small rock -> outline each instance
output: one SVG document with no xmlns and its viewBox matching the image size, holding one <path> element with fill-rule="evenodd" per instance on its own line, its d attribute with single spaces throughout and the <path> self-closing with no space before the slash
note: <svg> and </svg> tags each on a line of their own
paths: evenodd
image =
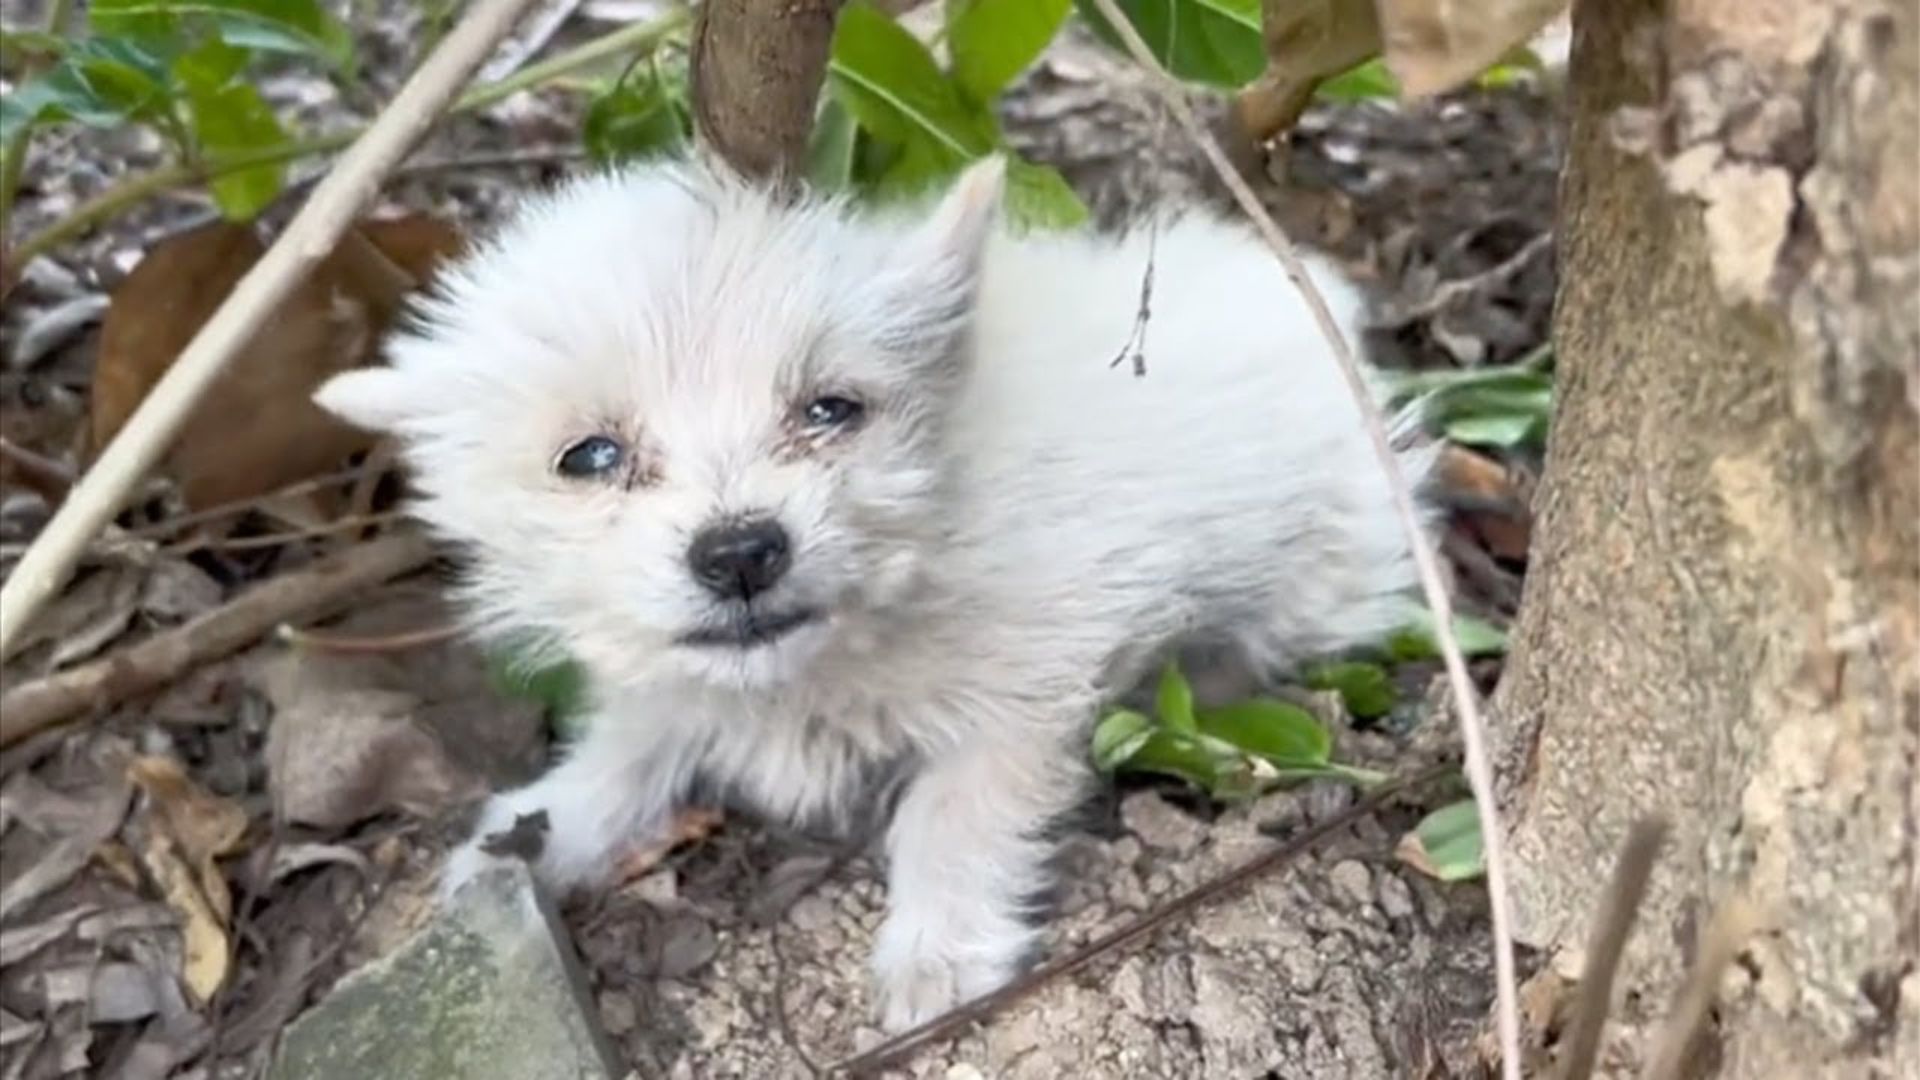
<svg viewBox="0 0 1920 1080">
<path fill-rule="evenodd" d="M 961 1062 L 949 1067 L 944 1074 L 944 1080 L 984 1080 L 984 1075 L 979 1068 L 969 1063 Z"/>
<path fill-rule="evenodd" d="M 1329 881 L 1359 904 L 1371 903 L 1373 893 L 1371 875 L 1366 866 L 1356 860 L 1348 859 L 1335 864 L 1328 872 Z"/>
<path fill-rule="evenodd" d="M 607 991 L 599 997 L 599 1011 L 602 1023 L 607 1031 L 614 1036 L 622 1036 L 634 1029 L 637 1019 L 637 1007 L 631 995 L 622 991 Z"/>
<path fill-rule="evenodd" d="M 1378 882 L 1378 902 L 1381 908 L 1390 918 L 1401 919 L 1410 917 L 1414 912 L 1414 899 L 1408 886 L 1398 875 L 1391 873 L 1383 873 Z"/>
<path fill-rule="evenodd" d="M 1122 803 L 1121 816 L 1125 824 L 1144 844 L 1180 855 L 1187 854 L 1197 849 L 1207 834 L 1205 826 L 1195 818 L 1169 803 L 1156 792 L 1146 791 L 1129 795 Z"/>
<path fill-rule="evenodd" d="M 390 954 L 344 977 L 323 1001 L 289 1026 L 269 1080 L 456 1080 L 513 1077 L 517 1080 L 611 1080 L 624 1074 L 593 1018 L 596 1011 L 558 921 L 522 863 L 508 862 L 487 870 L 460 890 L 435 921 Z"/>
</svg>

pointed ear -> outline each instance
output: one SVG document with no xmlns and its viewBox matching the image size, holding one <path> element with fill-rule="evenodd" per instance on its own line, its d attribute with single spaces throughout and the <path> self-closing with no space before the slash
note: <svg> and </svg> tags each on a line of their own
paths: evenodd
<svg viewBox="0 0 1920 1080">
<path fill-rule="evenodd" d="M 996 223 L 1005 174 L 1004 161 L 992 156 L 967 168 L 922 223 L 908 233 L 882 278 L 877 298 L 884 308 L 882 343 L 900 352 L 944 354 L 946 348 L 966 326 L 973 309 L 984 248 Z"/>
<path fill-rule="evenodd" d="M 384 364 L 350 370 L 334 376 L 316 390 L 312 398 L 320 407 L 355 427 L 374 432 L 389 432 L 418 415 L 408 377 Z"/>
<path fill-rule="evenodd" d="M 1000 202 L 1005 184 L 1006 164 L 1002 157 L 993 155 L 976 162 L 964 170 L 940 202 L 931 217 L 915 234 L 912 247 L 920 255 L 953 261 L 969 276 L 977 269 L 981 252 L 998 218 Z"/>
</svg>

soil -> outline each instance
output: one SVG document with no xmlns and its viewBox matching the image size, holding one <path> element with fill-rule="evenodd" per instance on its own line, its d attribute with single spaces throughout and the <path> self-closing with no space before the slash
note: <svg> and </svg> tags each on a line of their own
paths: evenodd
<svg viewBox="0 0 1920 1080">
<path fill-rule="evenodd" d="M 281 1027 L 344 970 L 388 947 L 425 918 L 430 878 L 475 795 L 537 773 L 552 743 L 538 708 L 502 697 L 484 659 L 458 640 L 409 647 L 389 643 L 375 652 L 293 652 L 276 640 L 198 669 L 164 692 L 0 753 L 0 1078 L 255 1076 Z M 1052 984 L 960 1037 L 921 1048 L 897 1076 L 1434 1077 L 1475 1075 L 1491 991 L 1484 892 L 1475 884 L 1440 884 L 1393 857 L 1396 842 L 1445 792 L 1369 816 L 1251 888 Z M 606 1027 L 642 1077 L 807 1077 L 874 1043 L 863 958 L 882 903 L 877 867 L 868 855 L 730 817 L 610 894 L 567 910 Z M 1316 106 L 1273 157 L 1261 190 L 1296 236 L 1336 253 L 1380 293 L 1373 354 L 1392 367 L 1451 368 L 1517 360 L 1545 341 L 1553 286 L 1551 221 L 1561 133 L 1551 92 L 1524 84 L 1407 107 L 1375 103 Z M 1050 955 L 1133 919 L 1350 802 L 1350 788 L 1319 782 L 1222 810 L 1167 782 L 1130 779 L 1092 808 L 1064 851 Z M 25 269 L 1 323 L 0 416 L 9 442 L 73 470 L 104 298 L 152 242 L 210 218 L 204 198 L 185 193 L 157 198 Z M 1078 33 L 1065 36 L 1004 104 L 1009 140 L 1033 158 L 1059 166 L 1108 225 L 1168 199 L 1225 203 L 1216 181 L 1117 58 Z M 146 539 L 100 542 L 29 648 L 0 671 L 10 685 L 117 651 L 218 604 L 245 586 L 340 549 L 340 536 L 237 548 L 179 545 L 166 483 L 120 522 Z M 383 194 L 386 208 L 432 209 L 475 231 L 498 219 L 514 194 L 571 168 L 580 98 L 547 90 L 448 124 L 419 157 L 455 165 L 405 175 Z M 162 148 L 140 133 L 76 131 L 38 141 L 12 238 L 44 225 L 114 179 L 155 166 Z M 1384 726 L 1341 725 L 1341 758 L 1391 771 L 1450 751 L 1450 721 L 1428 666 L 1398 670 L 1414 702 Z M 369 592 L 320 632 L 366 639 L 446 625 L 438 578 L 430 572 Z M 207 956 L 186 946 L 182 892 L 155 884 L 167 859 L 208 867 L 198 895 L 228 894 L 231 954 L 209 1003 L 192 992 Z M 1512 613 L 1525 550 L 1491 553 L 1463 503 L 1450 551 L 1470 609 L 1497 621 Z M 0 567 L 9 568 L 47 515 L 48 486 L 12 468 L 0 477 Z M 386 93 L 403 67 L 419 5 L 392 3 L 360 30 L 375 93 Z M 346 122 L 349 106 L 316 80 L 288 76 L 273 88 L 317 130 Z M 161 756 L 184 764 L 190 793 L 128 784 L 129 763 Z M 586 4 L 555 44 L 604 30 Z M 245 834 L 215 844 L 205 824 L 238 814 Z M 1498 462 L 1519 487 L 1537 463 L 1515 456 Z M 284 526 L 255 516 L 254 533 Z"/>
</svg>

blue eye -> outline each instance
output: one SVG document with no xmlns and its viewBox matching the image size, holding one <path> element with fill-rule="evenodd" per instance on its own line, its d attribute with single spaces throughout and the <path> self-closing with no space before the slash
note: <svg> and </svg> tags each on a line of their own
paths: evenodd
<svg viewBox="0 0 1920 1080">
<path fill-rule="evenodd" d="M 824 396 L 810 402 L 806 407 L 804 415 L 807 425 L 816 428 L 828 428 L 841 426 L 858 420 L 864 413 L 864 406 L 856 400 L 838 396 Z"/>
<path fill-rule="evenodd" d="M 619 467 L 625 458 L 625 447 L 616 439 L 603 435 L 594 435 L 573 443 L 562 452 L 556 463 L 556 471 L 566 477 L 580 479 L 601 476 Z"/>
</svg>

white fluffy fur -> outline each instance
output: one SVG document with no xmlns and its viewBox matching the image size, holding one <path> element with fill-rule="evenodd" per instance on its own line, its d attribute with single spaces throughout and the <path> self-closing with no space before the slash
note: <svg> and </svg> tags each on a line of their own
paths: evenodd
<svg viewBox="0 0 1920 1080">
<path fill-rule="evenodd" d="M 580 180 L 534 201 L 498 238 L 450 274 L 383 367 L 338 376 L 319 400 L 351 421 L 401 435 L 427 522 L 471 551 L 473 605 L 485 630 L 534 634 L 585 661 L 598 702 L 582 744 L 545 778 L 490 803 L 477 837 L 544 809 L 551 827 L 537 871 L 556 887 L 594 881 L 621 845 L 646 841 L 698 781 L 777 817 L 851 816 L 876 772 L 908 770 L 887 834 L 890 905 L 873 957 L 884 1024 L 898 1029 L 1003 983 L 1035 939 L 1024 905 L 1041 881 L 1045 825 L 1086 793 L 1085 737 L 1099 707 L 1152 670 L 1181 641 L 1228 643 L 1258 669 L 1370 641 L 1389 629 L 1413 580 L 1409 552 L 1357 411 L 1306 308 L 1274 258 L 1248 230 L 1192 213 L 1160 225 L 1144 378 L 1113 364 L 1134 323 L 1150 236 L 1010 235 L 995 225 L 1001 170 L 977 166 L 930 212 L 874 216 L 825 200 L 789 205 L 701 165 L 659 166 Z M 826 617 L 767 646 L 690 646 L 675 639 L 718 615 L 684 562 L 689 536 L 712 520 L 746 513 L 775 515 L 793 535 L 794 565 L 765 605 L 818 607 Z M 628 440 L 647 467 L 625 483 L 562 479 L 552 465 L 568 441 L 600 431 Z M 795 408 L 825 391 L 862 397 L 869 421 L 812 453 L 793 454 L 787 438 Z M 1350 327 L 1361 305 L 1351 285 L 1316 263 L 1317 282 Z M 448 873 L 458 883 L 488 858 L 470 844 Z M 1418 481 L 1431 455 L 1406 449 L 1402 465 Z"/>
</svg>

